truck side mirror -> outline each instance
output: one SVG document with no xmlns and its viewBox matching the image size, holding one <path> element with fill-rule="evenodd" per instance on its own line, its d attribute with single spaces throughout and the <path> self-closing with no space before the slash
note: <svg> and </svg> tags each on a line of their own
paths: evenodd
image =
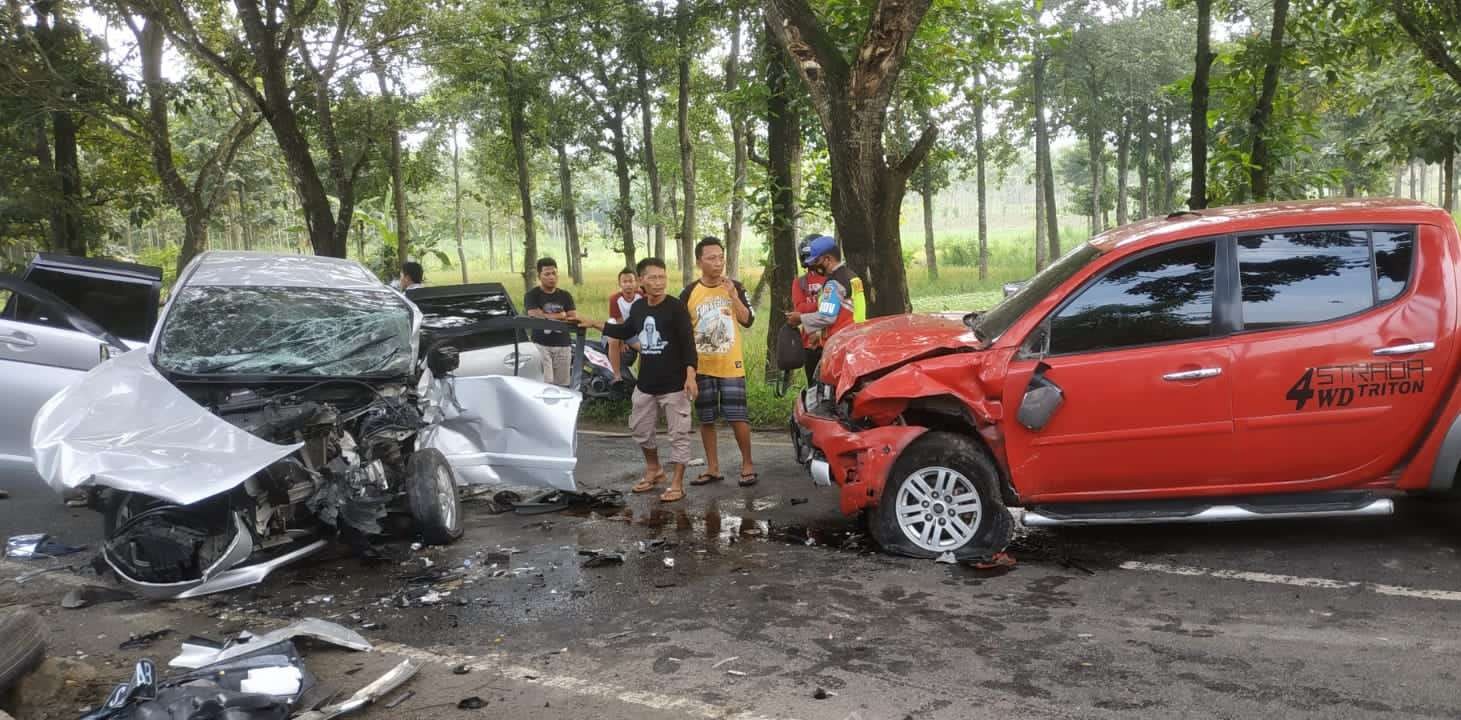
<svg viewBox="0 0 1461 720">
<path fill-rule="evenodd" d="M 1051 367 L 1042 361 L 1037 366 L 1022 398 L 1017 414 L 1017 421 L 1027 429 L 1038 432 L 1044 428 L 1063 403 L 1063 390 L 1044 375 Z"/>
</svg>

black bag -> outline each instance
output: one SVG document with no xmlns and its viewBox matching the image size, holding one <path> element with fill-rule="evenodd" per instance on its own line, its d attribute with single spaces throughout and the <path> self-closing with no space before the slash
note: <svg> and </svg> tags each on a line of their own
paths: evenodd
<svg viewBox="0 0 1461 720">
<path fill-rule="evenodd" d="M 777 336 L 776 347 L 776 362 L 779 369 L 786 371 L 800 369 L 806 364 L 806 353 L 802 343 L 801 334 L 797 327 L 787 324 L 782 324 Z"/>
</svg>

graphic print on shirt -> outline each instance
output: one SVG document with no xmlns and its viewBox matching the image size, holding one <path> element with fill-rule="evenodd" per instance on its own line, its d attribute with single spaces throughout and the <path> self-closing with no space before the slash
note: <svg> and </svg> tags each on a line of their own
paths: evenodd
<svg viewBox="0 0 1461 720">
<path fill-rule="evenodd" d="M 658 331 L 656 321 L 653 316 L 647 316 L 644 321 L 638 337 L 641 352 L 646 355 L 660 355 L 667 344 Z"/>
<path fill-rule="evenodd" d="M 721 355 L 732 352 L 736 337 L 736 331 L 731 302 L 728 297 L 712 297 L 705 300 L 695 307 L 695 337 L 697 352 L 714 355 Z"/>
</svg>

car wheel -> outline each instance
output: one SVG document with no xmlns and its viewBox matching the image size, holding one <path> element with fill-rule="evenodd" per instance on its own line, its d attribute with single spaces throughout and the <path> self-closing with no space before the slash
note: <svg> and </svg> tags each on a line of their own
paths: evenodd
<svg viewBox="0 0 1461 720">
<path fill-rule="evenodd" d="M 18 611 L 0 618 L 0 695 L 4 694 L 13 684 L 36 667 L 45 655 L 45 640 L 41 621 L 37 615 L 29 611 Z"/>
<path fill-rule="evenodd" d="M 444 455 L 438 450 L 429 448 L 416 451 L 410 460 L 407 473 L 407 497 L 409 509 L 417 528 L 426 544 L 435 545 L 449 544 L 462 536 L 463 530 L 458 496 L 454 475 Z"/>
<path fill-rule="evenodd" d="M 138 514 L 163 502 L 140 494 L 118 491 L 108 491 L 102 503 L 104 537 L 110 538 L 117 530 Z"/>
<path fill-rule="evenodd" d="M 887 479 L 880 502 L 868 516 L 872 538 L 886 551 L 917 558 L 935 558 L 951 551 L 958 559 L 983 559 L 1005 549 L 1012 537 L 1013 521 L 1001 498 L 996 467 L 981 447 L 971 439 L 953 433 L 929 432 L 910 445 L 900 456 Z"/>
</svg>

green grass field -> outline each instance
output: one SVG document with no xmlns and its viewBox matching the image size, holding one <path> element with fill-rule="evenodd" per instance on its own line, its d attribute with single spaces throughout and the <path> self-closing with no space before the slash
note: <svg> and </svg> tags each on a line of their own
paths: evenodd
<svg viewBox="0 0 1461 720">
<path fill-rule="evenodd" d="M 1034 242 L 1032 233 L 1004 230 L 991 233 L 988 279 L 979 280 L 977 267 L 941 263 L 939 279 L 930 279 L 923 264 L 921 243 L 915 251 L 916 262 L 908 268 L 912 303 L 916 312 L 979 310 L 989 308 L 1002 298 L 1001 286 L 1005 282 L 1027 278 L 1034 270 Z M 782 427 L 788 419 L 796 389 L 804 385 L 804 375 L 794 372 L 792 389 L 779 399 L 761 371 L 766 362 L 769 301 L 769 294 L 756 309 L 758 314 L 754 327 L 747 331 L 743 344 L 748 372 L 748 396 L 753 425 L 765 427 Z M 562 286 L 573 294 L 580 313 L 600 320 L 607 316 L 607 298 L 617 290 L 617 267 L 606 257 L 599 262 L 585 265 L 585 282 L 579 286 L 567 281 Z M 469 257 L 467 272 L 470 282 L 502 282 L 512 292 L 521 306 L 522 276 L 505 269 L 506 258 L 499 259 L 498 269 L 489 271 L 485 257 Z M 596 423 L 621 423 L 628 416 L 627 402 L 589 401 L 584 404 L 583 418 Z M 966 255 L 974 242 L 973 233 L 957 232 L 935 235 L 941 261 L 949 254 L 944 251 L 962 245 Z M 454 284 L 461 281 L 460 269 L 429 262 L 426 267 L 429 284 Z M 740 279 L 749 291 L 760 279 L 761 267 L 743 267 Z M 1084 239 L 1084 233 L 1075 227 L 1063 228 L 1063 246 L 1068 248 Z M 680 268 L 671 266 L 671 292 L 678 293 Z M 905 248 L 914 249 L 912 239 L 905 236 Z"/>
</svg>

